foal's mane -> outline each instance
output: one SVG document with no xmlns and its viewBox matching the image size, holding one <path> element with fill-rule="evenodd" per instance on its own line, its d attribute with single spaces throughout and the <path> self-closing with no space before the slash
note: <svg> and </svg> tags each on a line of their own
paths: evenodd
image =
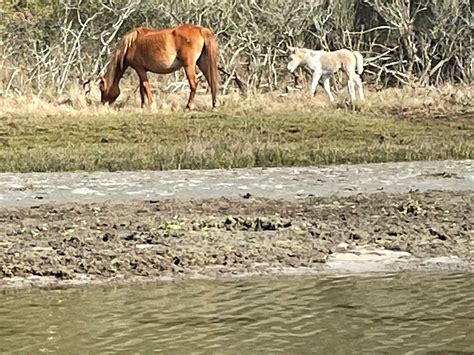
<svg viewBox="0 0 474 355">
<path fill-rule="evenodd" d="M 300 47 L 296 49 L 305 54 L 314 54 L 318 52 L 320 52 L 320 50 L 313 50 L 308 48 Z"/>
<path fill-rule="evenodd" d="M 308 48 L 299 48 L 299 50 L 300 50 L 307 53 L 310 52 L 314 51 Z"/>
</svg>

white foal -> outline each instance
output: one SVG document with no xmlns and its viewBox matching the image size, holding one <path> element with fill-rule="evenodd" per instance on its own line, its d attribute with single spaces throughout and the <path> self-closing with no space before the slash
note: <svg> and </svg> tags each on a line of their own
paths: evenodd
<svg viewBox="0 0 474 355">
<path fill-rule="evenodd" d="M 318 83 L 321 79 L 325 90 L 331 102 L 335 101 L 330 89 L 330 76 L 341 69 L 348 77 L 348 90 L 352 101 L 355 101 L 355 89 L 356 87 L 362 101 L 364 97 L 362 82 L 360 75 L 363 71 L 363 58 L 359 51 L 351 51 L 347 49 L 343 49 L 330 52 L 319 50 L 317 51 L 303 48 L 289 47 L 291 60 L 287 67 L 292 74 L 300 65 L 305 65 L 313 71 L 311 89 L 311 93 L 315 96 Z"/>
</svg>

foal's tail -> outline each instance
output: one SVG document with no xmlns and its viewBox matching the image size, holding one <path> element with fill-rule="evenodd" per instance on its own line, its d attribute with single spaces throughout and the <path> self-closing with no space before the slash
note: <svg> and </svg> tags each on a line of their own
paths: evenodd
<svg viewBox="0 0 474 355">
<path fill-rule="evenodd" d="M 217 66 L 218 52 L 217 43 L 214 35 L 212 31 L 204 27 L 201 31 L 202 36 L 203 34 L 205 44 L 204 48 L 204 52 L 206 61 L 207 68 L 209 75 L 209 81 L 212 97 L 212 106 L 215 107 L 217 102 Z"/>
<path fill-rule="evenodd" d="M 356 51 L 351 52 L 353 53 L 356 59 L 357 74 L 362 74 L 364 70 L 364 61 L 362 56 L 360 52 Z"/>
</svg>

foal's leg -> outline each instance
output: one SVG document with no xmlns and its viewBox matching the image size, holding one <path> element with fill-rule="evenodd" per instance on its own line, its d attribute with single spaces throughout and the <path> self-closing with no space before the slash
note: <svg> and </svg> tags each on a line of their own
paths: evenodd
<svg viewBox="0 0 474 355">
<path fill-rule="evenodd" d="M 360 99 L 363 100 L 364 100 L 364 96 L 363 87 L 362 81 L 359 75 L 356 75 L 354 76 L 356 85 L 358 89 Z"/>
<path fill-rule="evenodd" d="M 320 79 L 322 74 L 320 70 L 316 69 L 313 73 L 311 88 L 311 93 L 313 96 L 316 95 L 316 90 Z"/>
<path fill-rule="evenodd" d="M 355 89 L 354 78 L 355 74 L 352 74 L 348 76 L 348 89 L 351 100 L 353 103 L 355 100 Z"/>
<path fill-rule="evenodd" d="M 185 72 L 189 83 L 190 89 L 190 94 L 186 108 L 191 110 L 194 106 L 194 101 L 196 93 L 197 87 L 197 80 L 196 75 L 195 62 L 194 64 L 190 64 L 185 66 Z"/>
<path fill-rule="evenodd" d="M 325 91 L 327 94 L 331 102 L 334 102 L 334 98 L 331 92 L 330 87 L 330 77 L 329 75 L 325 75 L 323 78 L 323 83 Z"/>
</svg>

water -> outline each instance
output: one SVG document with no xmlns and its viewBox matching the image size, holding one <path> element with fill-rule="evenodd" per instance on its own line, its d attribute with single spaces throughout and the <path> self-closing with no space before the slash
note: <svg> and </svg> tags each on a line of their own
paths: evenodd
<svg viewBox="0 0 474 355">
<path fill-rule="evenodd" d="M 50 291 L 8 292 L 0 295 L 0 353 L 42 353 L 81 354 L 134 353 L 147 354 L 153 352 L 175 354 L 185 353 L 206 354 L 310 354 L 383 354 L 387 353 L 402 354 L 470 354 L 474 353 L 474 276 L 468 275 L 401 274 L 396 275 L 331 277 L 267 278 L 227 281 L 198 281 L 141 285 L 116 288 L 86 288 Z"/>
</svg>

